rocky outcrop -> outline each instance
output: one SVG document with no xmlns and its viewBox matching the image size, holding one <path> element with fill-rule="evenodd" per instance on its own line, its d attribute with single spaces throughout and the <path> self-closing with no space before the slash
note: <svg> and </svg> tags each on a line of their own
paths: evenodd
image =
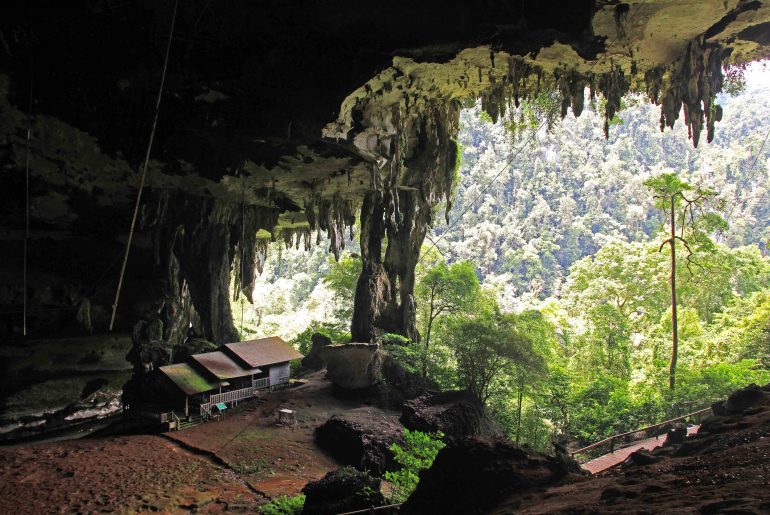
<svg viewBox="0 0 770 515">
<path fill-rule="evenodd" d="M 368 388 L 382 381 L 382 364 L 385 356 L 379 345 L 363 343 L 340 344 L 328 345 L 321 350 L 321 358 L 326 365 L 328 378 L 338 387 L 347 390 L 360 390 Z"/>
<path fill-rule="evenodd" d="M 767 403 L 767 401 L 770 397 L 770 384 L 760 388 L 757 384 L 753 384 L 741 389 L 737 390 L 730 395 L 726 400 L 715 402 L 712 406 L 713 414 L 719 416 L 727 416 L 741 414 L 747 410 L 754 408 Z M 708 427 L 708 423 L 705 423 L 706 427 Z"/>
<path fill-rule="evenodd" d="M 338 415 L 334 415 L 315 431 L 316 443 L 342 464 L 353 466 L 377 476 L 381 475 L 388 470 L 396 470 L 393 455 L 389 449 L 392 444 L 402 442 L 401 435 L 403 428 L 399 423 L 396 415 L 384 416 L 378 411 L 374 411 L 367 408 L 360 408 Z"/>
<path fill-rule="evenodd" d="M 532 490 L 556 484 L 569 476 L 571 468 L 557 458 L 540 453 L 524 450 L 515 444 L 503 440 L 483 439 L 464 439 L 450 444 L 439 452 L 431 468 L 421 474 L 418 486 L 401 509 L 400 513 L 411 514 L 446 514 L 450 513 L 475 514 L 486 513 L 512 494 L 521 495 Z"/>
<path fill-rule="evenodd" d="M 317 370 L 321 369 L 324 365 L 324 362 L 321 356 L 321 352 L 323 348 L 332 344 L 332 340 L 327 336 L 320 333 L 315 333 L 311 335 L 311 347 L 310 351 L 301 361 L 302 367 L 306 369 Z"/>
<path fill-rule="evenodd" d="M 384 505 L 384 498 L 380 491 L 380 480 L 372 477 L 365 473 L 350 467 L 343 467 L 327 474 L 320 480 L 308 483 L 302 490 L 306 497 L 302 513 L 304 515 L 335 515 L 341 513 Z"/>
<path fill-rule="evenodd" d="M 429 391 L 436 391 L 439 387 L 432 381 L 419 374 L 406 369 L 387 352 L 382 364 L 383 381 L 377 385 L 373 394 L 374 402 L 382 408 L 389 409 L 401 410 L 403 403 L 408 400 L 413 399 Z"/>
<path fill-rule="evenodd" d="M 400 420 L 406 428 L 430 433 L 440 432 L 450 439 L 481 435 L 485 425 L 485 416 L 483 407 L 477 398 L 466 390 L 424 394 L 416 399 L 404 401 Z"/>
</svg>

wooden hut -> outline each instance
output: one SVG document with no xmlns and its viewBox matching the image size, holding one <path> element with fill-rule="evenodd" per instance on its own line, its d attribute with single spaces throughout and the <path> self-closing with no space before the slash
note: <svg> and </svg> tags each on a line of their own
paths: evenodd
<svg viewBox="0 0 770 515">
<path fill-rule="evenodd" d="M 259 389 L 275 387 L 289 383 L 291 360 L 303 358 L 301 354 L 279 337 L 269 337 L 260 339 L 223 345 L 218 351 L 191 355 L 189 362 L 160 367 L 160 372 L 166 376 L 184 396 L 185 416 L 189 418 L 191 409 L 198 408 L 202 417 L 207 418 L 211 416 L 215 406 L 236 404 L 240 400 L 253 397 Z"/>
</svg>

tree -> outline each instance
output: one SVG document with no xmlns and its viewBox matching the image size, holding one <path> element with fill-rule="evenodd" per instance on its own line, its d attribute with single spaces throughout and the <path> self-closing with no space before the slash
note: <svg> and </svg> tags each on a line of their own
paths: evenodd
<svg viewBox="0 0 770 515">
<path fill-rule="evenodd" d="M 478 299 L 480 292 L 480 285 L 476 274 L 474 265 L 468 261 L 463 261 L 448 265 L 442 261 L 428 270 L 418 283 L 416 291 L 418 305 L 424 314 L 425 334 L 423 342 L 426 357 L 430 349 L 431 337 L 434 324 L 439 317 L 457 313 L 472 306 Z M 423 377 L 427 377 L 427 364 L 424 359 L 422 371 Z"/>
<path fill-rule="evenodd" d="M 444 341 L 453 352 L 457 361 L 458 374 L 463 385 L 485 405 L 493 395 L 505 390 L 504 383 L 514 378 L 515 371 L 514 367 L 519 366 L 531 369 L 544 368 L 543 358 L 534 349 L 532 339 L 522 331 L 515 314 L 502 314 L 493 299 L 486 299 L 486 305 L 479 306 L 476 314 L 461 314 L 450 319 L 445 328 Z"/>
<path fill-rule="evenodd" d="M 676 277 L 676 247 L 678 242 L 686 249 L 687 270 L 692 274 L 691 264 L 703 267 L 694 260 L 695 252 L 702 250 L 707 250 L 714 247 L 710 235 L 714 230 L 726 228 L 726 223 L 717 213 L 705 211 L 717 194 L 716 190 L 692 186 L 682 180 L 674 173 L 665 173 L 647 180 L 644 184 L 653 191 L 657 207 L 665 213 L 669 228 L 666 239 L 660 244 L 659 252 L 668 244 L 670 251 L 670 282 L 671 294 L 672 350 L 669 369 L 669 389 L 675 390 L 675 377 L 678 352 L 677 300 Z"/>
</svg>

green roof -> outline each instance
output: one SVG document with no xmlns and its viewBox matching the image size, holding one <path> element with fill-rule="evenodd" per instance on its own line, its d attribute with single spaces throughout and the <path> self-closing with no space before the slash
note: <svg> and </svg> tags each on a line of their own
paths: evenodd
<svg viewBox="0 0 770 515">
<path fill-rule="evenodd" d="M 159 367 L 159 370 L 187 395 L 193 395 L 218 389 L 221 383 L 219 382 L 211 382 L 186 363 L 181 363 Z"/>
</svg>

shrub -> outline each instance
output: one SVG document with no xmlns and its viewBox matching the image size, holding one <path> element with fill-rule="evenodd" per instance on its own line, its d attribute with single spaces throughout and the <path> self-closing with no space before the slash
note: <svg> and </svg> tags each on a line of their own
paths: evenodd
<svg viewBox="0 0 770 515">
<path fill-rule="evenodd" d="M 279 497 L 264 505 L 260 506 L 260 513 L 263 515 L 299 515 L 302 511 L 305 501 L 305 494 L 301 494 L 296 496 L 285 496 Z"/>
<path fill-rule="evenodd" d="M 430 434 L 405 429 L 403 435 L 405 447 L 394 443 L 390 448 L 395 460 L 402 468 L 395 472 L 386 472 L 385 479 L 392 484 L 392 491 L 388 501 L 394 503 L 404 502 L 414 490 L 419 480 L 419 472 L 430 467 L 438 453 L 445 445 L 442 439 L 444 435 L 440 433 Z"/>
</svg>

